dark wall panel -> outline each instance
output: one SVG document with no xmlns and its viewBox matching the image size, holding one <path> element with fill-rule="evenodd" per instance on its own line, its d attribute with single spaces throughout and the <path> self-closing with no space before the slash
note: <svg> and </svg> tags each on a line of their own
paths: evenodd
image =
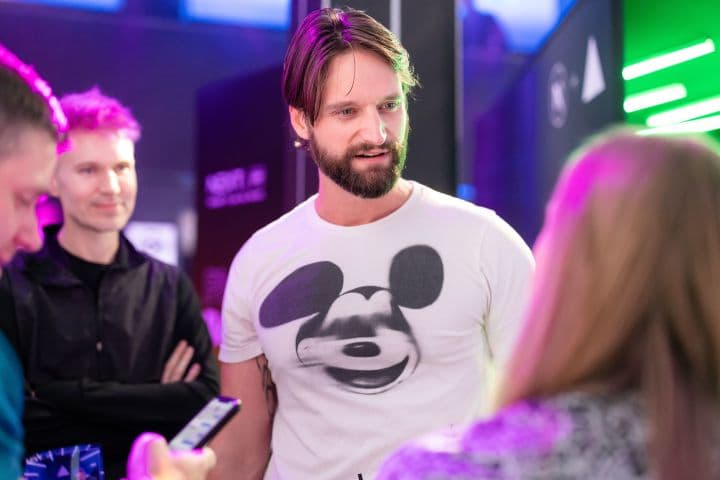
<svg viewBox="0 0 720 480">
<path fill-rule="evenodd" d="M 455 194 L 457 185 L 456 162 L 456 94 L 455 15 L 454 0 L 407 0 L 402 3 L 401 38 L 411 57 L 422 85 L 416 92 L 410 104 L 410 121 L 411 129 L 406 176 L 419 181 L 446 193 Z"/>
<path fill-rule="evenodd" d="M 286 176 L 285 159 L 289 156 L 288 123 L 285 106 L 279 93 L 281 68 L 275 67 L 256 73 L 212 83 L 202 88 L 197 97 L 198 142 L 197 147 L 197 170 L 198 186 L 196 200 L 198 212 L 198 246 L 193 269 L 195 283 L 207 312 L 219 314 L 227 274 L 231 261 L 241 246 L 254 232 L 279 216 L 285 209 L 284 194 Z M 240 121 L 244 116 L 252 121 Z"/>
<path fill-rule="evenodd" d="M 533 242 L 542 224 L 545 205 L 568 155 L 588 137 L 607 125 L 623 121 L 622 30 L 620 0 L 579 0 L 538 52 L 528 63 L 514 83 L 490 110 L 479 116 L 475 124 L 475 181 L 478 203 L 496 209 L 529 243 Z"/>
</svg>

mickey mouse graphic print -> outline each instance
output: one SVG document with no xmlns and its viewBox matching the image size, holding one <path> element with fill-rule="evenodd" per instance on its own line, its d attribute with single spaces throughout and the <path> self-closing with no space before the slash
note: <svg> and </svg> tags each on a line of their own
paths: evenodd
<svg viewBox="0 0 720 480">
<path fill-rule="evenodd" d="M 533 267 L 531 252 L 517 234 L 493 212 L 413 183 L 413 193 L 403 206 L 386 217 L 366 225 L 343 227 L 325 222 L 315 213 L 313 197 L 255 234 L 240 250 L 231 267 L 223 305 L 223 338 L 219 359 L 226 363 L 241 362 L 265 354 L 277 388 L 278 404 L 272 431 L 272 457 L 265 479 L 371 479 L 383 458 L 408 439 L 439 428 L 460 427 L 478 416 L 488 393 L 487 367 L 504 363 L 519 329 Z"/>
<path fill-rule="evenodd" d="M 393 257 L 385 287 L 374 285 L 366 285 L 343 292 L 343 274 L 341 268 L 331 262 L 317 262 L 301 267 L 282 280 L 263 302 L 260 309 L 259 322 L 262 327 L 271 328 L 312 315 L 299 327 L 296 342 L 297 359 L 305 366 L 321 365 L 323 372 L 338 382 L 339 386 L 354 392 L 366 394 L 378 393 L 395 386 L 414 371 L 422 357 L 411 327 L 404 317 L 400 307 L 419 309 L 432 304 L 439 296 L 443 281 L 443 265 L 439 254 L 430 246 L 418 245 L 403 249 Z"/>
</svg>

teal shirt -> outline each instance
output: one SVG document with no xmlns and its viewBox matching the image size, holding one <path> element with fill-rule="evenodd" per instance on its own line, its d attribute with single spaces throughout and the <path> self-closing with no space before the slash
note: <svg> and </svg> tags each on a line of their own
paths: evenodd
<svg viewBox="0 0 720 480">
<path fill-rule="evenodd" d="M 0 387 L 0 479 L 19 479 L 23 473 L 21 467 L 23 456 L 23 435 L 22 418 L 24 402 L 22 369 L 16 354 L 4 335 L 0 332 L 0 376 L 1 380 Z"/>
</svg>

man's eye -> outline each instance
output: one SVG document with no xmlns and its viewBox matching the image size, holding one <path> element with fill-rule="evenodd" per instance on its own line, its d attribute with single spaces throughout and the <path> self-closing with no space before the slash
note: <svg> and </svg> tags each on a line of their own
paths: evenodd
<svg viewBox="0 0 720 480">
<path fill-rule="evenodd" d="M 337 111 L 337 115 L 345 117 L 350 116 L 354 113 L 354 109 L 350 108 L 346 108 Z"/>
</svg>

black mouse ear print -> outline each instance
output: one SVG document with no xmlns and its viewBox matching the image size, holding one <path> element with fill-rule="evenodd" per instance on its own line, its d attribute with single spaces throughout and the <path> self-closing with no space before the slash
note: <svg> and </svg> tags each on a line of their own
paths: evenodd
<svg viewBox="0 0 720 480">
<path fill-rule="evenodd" d="M 305 317 L 318 312 L 329 306 L 337 297 L 342 289 L 343 275 L 339 267 L 331 262 L 318 262 L 301 267 L 293 272 L 280 282 L 263 301 L 259 313 L 259 323 L 266 328 L 279 326 L 299 318 Z"/>
<path fill-rule="evenodd" d="M 442 261 L 437 251 L 426 245 L 416 245 L 400 251 L 393 259 L 389 279 L 390 289 L 394 298 L 399 305 L 410 308 L 421 308 L 432 304 L 438 297 L 442 288 L 444 277 L 444 271 Z"/>
</svg>

